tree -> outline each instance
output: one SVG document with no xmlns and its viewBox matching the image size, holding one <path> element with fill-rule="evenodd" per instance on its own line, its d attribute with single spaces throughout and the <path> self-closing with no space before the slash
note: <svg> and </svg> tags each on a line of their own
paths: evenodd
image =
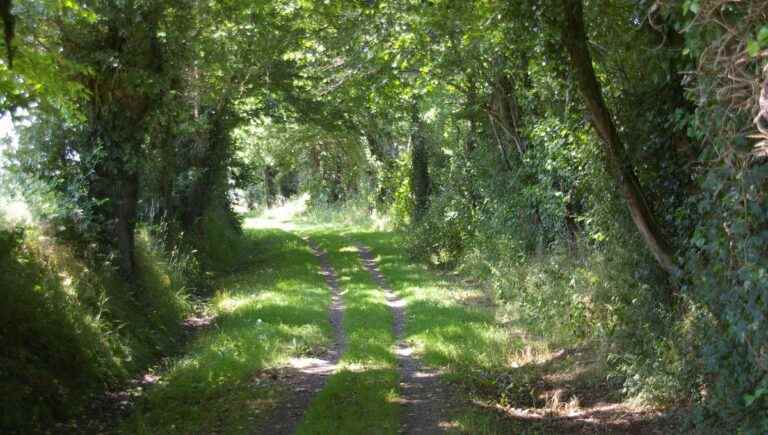
<svg viewBox="0 0 768 435">
<path fill-rule="evenodd" d="M 644 197 L 642 189 L 616 129 L 612 116 L 604 101 L 600 84 L 595 75 L 591 55 L 588 48 L 583 16 L 582 0 L 562 0 L 564 19 L 562 31 L 562 41 L 568 52 L 572 69 L 575 75 L 594 129 L 603 144 L 603 154 L 609 172 L 614 176 L 634 222 L 647 247 L 662 268 L 671 274 L 676 274 L 678 269 L 673 252 L 666 238 L 661 231 Z"/>
<path fill-rule="evenodd" d="M 431 187 L 431 181 L 429 171 L 429 158 L 426 145 L 426 141 L 422 131 L 422 123 L 419 112 L 418 99 L 414 99 L 412 110 L 411 161 L 411 176 L 410 180 L 414 203 L 413 220 L 416 223 L 420 223 L 429 206 L 429 198 Z"/>
</svg>

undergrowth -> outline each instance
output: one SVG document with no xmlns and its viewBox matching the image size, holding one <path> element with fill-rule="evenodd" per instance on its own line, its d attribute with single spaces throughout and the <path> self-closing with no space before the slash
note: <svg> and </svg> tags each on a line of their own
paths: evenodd
<svg viewBox="0 0 768 435">
<path fill-rule="evenodd" d="M 118 388 L 131 377 L 177 346 L 181 337 L 182 321 L 191 308 L 183 276 L 178 272 L 184 265 L 167 261 L 165 254 L 154 249 L 145 231 L 137 241 L 138 276 L 135 284 L 129 285 L 110 270 L 100 269 L 78 257 L 71 248 L 46 236 L 38 227 L 6 228 L 0 230 L 0 334 L 0 380 L 4 393 L 0 398 L 0 431 L 8 433 L 27 433 L 40 431 L 56 422 L 70 418 L 83 411 L 90 400 L 105 389 Z"/>
</svg>

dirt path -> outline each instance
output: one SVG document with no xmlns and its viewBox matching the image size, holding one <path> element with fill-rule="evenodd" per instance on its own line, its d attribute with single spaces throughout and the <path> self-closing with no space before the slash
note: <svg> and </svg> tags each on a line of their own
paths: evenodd
<svg viewBox="0 0 768 435">
<path fill-rule="evenodd" d="M 326 353 L 321 358 L 291 358 L 288 367 L 283 368 L 285 382 L 290 390 L 289 395 L 258 433 L 281 435 L 294 434 L 314 395 L 323 388 L 329 376 L 336 371 L 337 364 L 346 347 L 347 339 L 343 326 L 344 305 L 337 277 L 327 258 L 327 254 L 311 238 L 305 238 L 313 253 L 317 257 L 321 267 L 321 273 L 331 291 L 332 297 L 329 309 L 329 318 L 334 334 L 334 341 Z"/>
<path fill-rule="evenodd" d="M 413 354 L 413 348 L 405 339 L 405 330 L 406 308 L 405 301 L 398 297 L 381 272 L 370 249 L 363 245 L 357 244 L 358 252 L 363 264 L 384 293 L 394 317 L 393 329 L 397 341 L 395 350 L 401 377 L 401 391 L 405 408 L 405 418 L 402 424 L 400 432 L 406 434 L 439 434 L 447 432 L 441 424 L 444 420 L 443 411 L 448 407 L 449 401 L 448 391 L 439 379 L 439 373 L 435 370 L 424 368 L 419 361 Z"/>
</svg>

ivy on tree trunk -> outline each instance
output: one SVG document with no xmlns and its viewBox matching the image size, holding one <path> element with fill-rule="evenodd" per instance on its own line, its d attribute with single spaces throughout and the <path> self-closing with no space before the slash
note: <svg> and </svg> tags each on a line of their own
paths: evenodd
<svg viewBox="0 0 768 435">
<path fill-rule="evenodd" d="M 412 129 L 411 144 L 412 148 L 411 159 L 412 166 L 411 171 L 411 188 L 414 200 L 413 220 L 417 223 L 421 221 L 429 206 L 430 180 L 428 154 L 426 148 L 426 143 L 421 131 L 421 122 L 418 110 L 418 103 L 414 101 L 412 111 Z"/>
</svg>

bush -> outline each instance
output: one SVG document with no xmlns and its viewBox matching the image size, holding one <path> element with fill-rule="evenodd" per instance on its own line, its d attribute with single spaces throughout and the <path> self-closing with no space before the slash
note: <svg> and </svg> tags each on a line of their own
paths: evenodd
<svg viewBox="0 0 768 435">
<path fill-rule="evenodd" d="M 687 329 L 693 345 L 688 355 L 691 359 L 690 365 L 697 382 L 690 387 L 703 401 L 702 419 L 706 421 L 714 417 L 730 425 L 740 427 L 747 433 L 764 433 L 768 431 L 768 301 L 768 234 L 765 230 L 768 226 L 768 197 L 765 193 L 768 182 L 768 164 L 744 165 L 741 169 L 719 168 L 711 171 L 704 182 L 705 191 L 696 199 L 701 217 L 691 240 L 686 261 L 686 276 L 690 277 L 685 288 L 685 295 L 691 305 L 691 326 Z"/>
<path fill-rule="evenodd" d="M 444 194 L 433 197 L 431 205 L 422 218 L 421 222 L 413 226 L 406 239 L 409 245 L 409 251 L 417 258 L 425 259 L 434 265 L 442 267 L 455 267 L 463 256 L 466 243 L 472 235 L 472 219 L 470 207 L 463 203 L 461 198 L 448 192 Z"/>
</svg>

